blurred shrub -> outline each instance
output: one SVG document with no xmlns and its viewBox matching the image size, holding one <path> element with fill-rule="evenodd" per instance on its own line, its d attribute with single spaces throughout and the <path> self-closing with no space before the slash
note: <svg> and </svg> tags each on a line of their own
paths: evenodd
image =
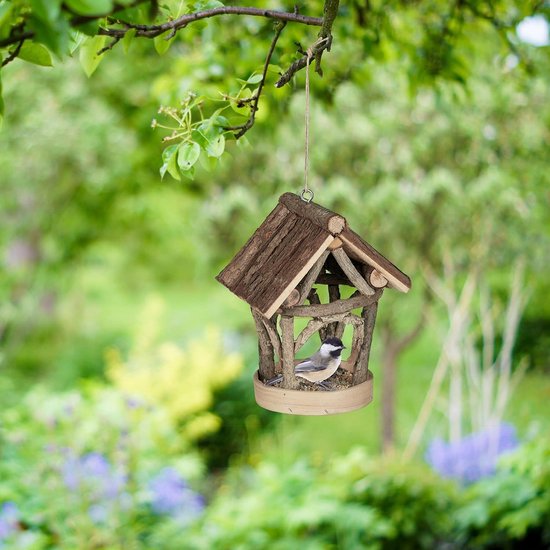
<svg viewBox="0 0 550 550">
<path fill-rule="evenodd" d="M 129 352 L 127 360 L 123 360 L 117 350 L 111 350 L 107 356 L 107 376 L 116 388 L 129 397 L 145 404 L 162 407 L 178 427 L 186 439 L 195 440 L 218 429 L 221 423 L 220 418 L 209 411 L 213 404 L 213 391 L 225 386 L 241 372 L 243 366 L 242 357 L 236 353 L 228 353 L 224 351 L 220 332 L 213 328 L 207 330 L 204 338 L 192 342 L 184 349 L 169 341 L 158 345 L 159 319 L 165 304 L 159 299 L 152 299 L 147 306 L 138 328 L 133 347 Z"/>
<path fill-rule="evenodd" d="M 137 339 L 127 361 L 112 353 L 109 371 L 115 386 L 90 381 L 72 392 L 54 394 L 39 388 L 30 392 L 20 404 L 0 412 L 0 547 L 41 549 L 108 548 L 112 549 L 149 548 L 148 537 L 163 524 L 172 525 L 180 533 L 202 513 L 204 501 L 196 489 L 203 476 L 204 465 L 194 445 L 197 438 L 217 428 L 220 419 L 207 411 L 212 404 L 212 391 L 221 387 L 239 373 L 242 361 L 240 355 L 224 353 L 220 334 L 211 329 L 202 340 L 190 343 L 184 350 L 174 344 L 155 344 L 156 317 L 152 313 L 148 322 L 141 325 L 141 338 Z"/>
<path fill-rule="evenodd" d="M 530 367 L 539 370 L 550 373 L 550 317 L 536 316 L 538 317 L 527 317 L 523 318 L 520 324 L 516 344 L 514 348 L 514 356 L 519 358 L 526 356 L 529 360 Z"/>
<path fill-rule="evenodd" d="M 274 464 L 264 463 L 255 470 L 242 469 L 222 488 L 205 516 L 185 542 L 176 542 L 176 533 L 163 532 L 164 540 L 155 539 L 158 548 L 229 549 L 286 549 L 305 548 L 309 549 L 406 548 L 431 548 L 449 532 L 452 525 L 448 513 L 455 503 L 452 486 L 442 481 L 427 469 L 388 463 L 371 459 L 362 451 L 356 451 L 324 468 L 316 468 L 305 462 L 298 462 L 287 468 Z"/>
<path fill-rule="evenodd" d="M 544 437 L 523 446 L 515 453 L 502 458 L 497 474 L 470 487 L 465 494 L 465 501 L 456 514 L 456 527 L 459 534 L 457 538 L 467 542 L 467 548 L 493 549 L 550 548 L 550 441 Z"/>
</svg>

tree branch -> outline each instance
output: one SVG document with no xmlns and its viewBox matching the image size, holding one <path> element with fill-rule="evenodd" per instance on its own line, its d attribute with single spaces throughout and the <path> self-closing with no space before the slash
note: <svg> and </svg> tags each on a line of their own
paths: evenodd
<svg viewBox="0 0 550 550">
<path fill-rule="evenodd" d="M 330 51 L 332 43 L 332 27 L 335 19 L 338 13 L 339 4 L 339 0 L 325 0 L 324 11 L 321 27 L 316 44 L 311 49 L 312 56 L 316 62 L 316 72 L 322 77 L 321 61 L 322 55 L 325 50 Z M 289 82 L 295 74 L 306 66 L 308 55 L 306 53 L 299 59 L 292 63 L 285 73 L 281 75 L 275 85 L 278 89 Z"/>
<path fill-rule="evenodd" d="M 24 42 L 25 42 L 25 39 L 21 39 L 20 41 L 14 50 L 3 60 L 2 59 L 1 67 L 5 66 L 14 60 L 19 54 Z"/>
<path fill-rule="evenodd" d="M 98 31 L 99 35 L 109 36 L 113 38 L 123 38 L 130 29 L 136 29 L 136 37 L 153 38 L 162 34 L 167 31 L 177 31 L 196 21 L 222 15 L 236 15 L 262 17 L 279 21 L 300 23 L 304 25 L 322 27 L 324 18 L 305 16 L 298 13 L 293 13 L 249 7 L 233 6 L 220 7 L 184 15 L 174 20 L 155 25 L 143 25 L 120 22 L 125 28 L 100 27 Z M 11 36 L 0 41 L 0 48 L 15 44 L 23 40 L 34 38 L 34 32 L 26 31 Z M 76 17 L 71 20 L 71 25 L 76 26 L 95 20 L 102 19 L 112 14 L 105 14 L 95 17 L 86 16 Z M 141 3 L 136 0 L 136 4 Z"/>
<path fill-rule="evenodd" d="M 126 23 L 123 24 L 128 27 L 124 29 L 106 28 L 100 28 L 98 34 L 114 37 L 122 37 L 127 33 L 130 28 L 137 29 L 136 36 L 140 37 L 153 38 L 167 31 L 174 30 L 179 30 L 196 21 L 221 15 L 244 15 L 268 18 L 286 22 L 295 22 L 312 26 L 322 26 L 323 19 L 315 17 L 304 16 L 297 13 L 291 13 L 250 7 L 230 6 L 224 6 L 190 14 L 184 15 L 174 20 L 157 25 L 137 25 Z"/>
<path fill-rule="evenodd" d="M 262 75 L 262 79 L 260 82 L 250 108 L 251 109 L 249 118 L 243 125 L 225 128 L 226 130 L 238 132 L 234 136 L 238 139 L 244 135 L 255 123 L 255 116 L 258 109 L 258 104 L 266 79 L 268 68 L 278 40 L 283 30 L 286 25 L 286 21 L 281 21 L 276 24 L 276 31 L 274 36 L 268 53 L 265 61 Z"/>
</svg>

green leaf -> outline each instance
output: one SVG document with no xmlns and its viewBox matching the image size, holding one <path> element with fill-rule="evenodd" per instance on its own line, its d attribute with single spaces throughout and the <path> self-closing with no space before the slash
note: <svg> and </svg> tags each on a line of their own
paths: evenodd
<svg viewBox="0 0 550 550">
<path fill-rule="evenodd" d="M 134 28 L 130 28 L 126 33 L 123 39 L 122 40 L 123 50 L 126 55 L 129 51 L 130 47 L 137 32 L 137 29 Z"/>
<path fill-rule="evenodd" d="M 44 45 L 32 42 L 25 41 L 20 50 L 18 57 L 28 62 L 41 66 L 52 66 L 52 60 L 51 55 L 47 48 Z"/>
<path fill-rule="evenodd" d="M 111 12 L 113 7 L 113 4 L 112 0 L 66 0 L 67 6 L 73 11 L 81 15 L 94 16 L 105 15 Z"/>
<path fill-rule="evenodd" d="M 184 142 L 179 147 L 177 162 L 180 169 L 185 172 L 185 171 L 190 170 L 197 161 L 200 155 L 201 149 L 199 144 L 195 142 Z"/>
<path fill-rule="evenodd" d="M 176 180 L 180 181 L 181 179 L 177 164 L 177 157 L 178 145 L 172 145 L 163 150 L 162 156 L 164 163 L 161 169 L 161 178 L 167 172 Z"/>
<path fill-rule="evenodd" d="M 61 57 L 70 51 L 70 43 L 71 29 L 68 21 L 61 17 L 52 22 L 42 20 L 33 14 L 29 19 L 29 30 L 35 31 L 35 36 L 33 40 L 37 43 L 43 43 L 52 52 L 59 57 Z"/>
<path fill-rule="evenodd" d="M 192 167 L 187 170 L 181 173 L 186 177 L 186 178 L 192 181 L 194 180 L 195 173 L 195 169 L 196 168 Z"/>
<path fill-rule="evenodd" d="M 166 39 L 172 31 L 168 31 L 154 38 L 153 40 L 155 49 L 159 55 L 163 55 L 170 47 L 175 38 L 173 37 L 166 41 Z"/>
<path fill-rule="evenodd" d="M 45 22 L 51 22 L 55 21 L 58 17 L 60 13 L 60 9 L 62 0 L 31 0 L 32 11 L 34 15 Z"/>
<path fill-rule="evenodd" d="M 96 36 L 86 40 L 81 47 L 79 55 L 80 62 L 87 76 L 90 77 L 97 68 L 103 57 L 102 55 L 98 55 L 98 52 L 104 47 L 107 37 L 105 36 Z"/>
<path fill-rule="evenodd" d="M 209 156 L 213 157 L 218 158 L 222 155 L 225 149 L 225 138 L 223 134 L 221 134 L 214 140 L 210 142 L 206 150 Z"/>
<path fill-rule="evenodd" d="M 255 84 L 260 83 L 263 77 L 262 74 L 254 74 L 248 78 L 247 83 L 251 84 Z"/>
</svg>

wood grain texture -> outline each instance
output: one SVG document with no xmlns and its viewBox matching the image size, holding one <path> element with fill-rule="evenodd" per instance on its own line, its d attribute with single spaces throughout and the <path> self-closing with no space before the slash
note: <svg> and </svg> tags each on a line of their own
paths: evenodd
<svg viewBox="0 0 550 550">
<path fill-rule="evenodd" d="M 300 294 L 300 298 L 298 304 L 302 305 L 306 300 L 318 275 L 323 268 L 326 260 L 330 252 L 329 250 L 325 250 L 319 257 L 313 266 L 301 282 L 298 287 Z"/>
<path fill-rule="evenodd" d="M 296 389 L 299 385 L 294 372 L 294 318 L 282 315 L 280 319 L 281 332 L 282 336 L 282 370 L 283 380 L 281 386 L 286 389 Z"/>
<path fill-rule="evenodd" d="M 371 402 L 373 397 L 373 377 L 370 370 L 364 383 L 342 390 L 328 391 L 305 391 L 291 390 L 264 385 L 258 378 L 258 373 L 254 374 L 253 380 L 255 396 L 258 405 L 275 412 L 298 415 L 325 415 L 349 412 L 365 406 Z"/>
<path fill-rule="evenodd" d="M 263 321 L 263 316 L 258 312 L 251 308 L 251 312 L 255 322 L 258 339 L 259 363 L 259 375 L 261 380 L 263 381 L 271 379 L 275 377 L 274 349 Z"/>
<path fill-rule="evenodd" d="M 342 248 L 331 251 L 332 255 L 335 259 L 345 274 L 349 279 L 355 288 L 356 288 L 363 294 L 369 296 L 374 294 L 374 290 L 365 280 L 353 264 L 351 260 Z"/>
<path fill-rule="evenodd" d="M 337 236 L 346 226 L 346 222 L 345 218 L 313 202 L 306 203 L 299 196 L 292 193 L 285 193 L 279 198 L 279 202 L 298 216 L 306 218 L 324 230 L 328 231 L 332 234 Z"/>
<path fill-rule="evenodd" d="M 281 360 L 282 356 L 282 348 L 281 339 L 277 330 L 276 318 L 267 319 L 266 317 L 261 314 L 259 314 L 267 333 L 273 347 L 273 350 L 279 361 Z M 277 372 L 277 363 L 275 369 Z"/>
<path fill-rule="evenodd" d="M 378 302 L 376 302 L 369 307 L 365 307 L 362 312 L 362 316 L 364 320 L 364 330 L 363 341 L 357 361 L 353 380 L 354 384 L 361 384 L 367 379 L 369 358 L 378 305 Z"/>
<path fill-rule="evenodd" d="M 300 317 L 321 317 L 341 313 L 345 313 L 357 308 L 366 307 L 377 301 L 383 291 L 380 289 L 371 296 L 366 296 L 362 295 L 353 297 L 345 300 L 340 300 L 328 304 L 295 306 L 291 308 L 286 308 L 281 312 L 285 315 Z"/>
<path fill-rule="evenodd" d="M 327 332 L 326 330 L 327 337 L 336 337 L 341 338 L 345 328 L 345 324 L 340 321 L 335 321 L 327 325 Z M 332 303 L 340 300 L 341 296 L 340 294 L 340 290 L 338 285 L 329 285 L 328 290 L 329 298 L 329 302 Z"/>
<path fill-rule="evenodd" d="M 333 239 L 329 232 L 312 223 L 308 218 L 301 217 L 288 210 L 283 204 L 279 204 L 225 269 L 216 278 L 234 293 L 263 314 L 270 317 L 298 284 Z"/>
<path fill-rule="evenodd" d="M 372 266 L 380 272 L 383 276 L 387 278 L 391 287 L 405 293 L 409 291 L 411 287 L 411 281 L 409 277 L 401 271 L 392 263 L 353 231 L 348 227 L 338 236 L 344 242 L 344 248 L 349 256 L 368 264 Z"/>
</svg>

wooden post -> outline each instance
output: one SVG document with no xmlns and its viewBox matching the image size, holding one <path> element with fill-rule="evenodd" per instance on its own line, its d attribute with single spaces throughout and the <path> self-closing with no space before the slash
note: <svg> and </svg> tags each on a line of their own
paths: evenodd
<svg viewBox="0 0 550 550">
<path fill-rule="evenodd" d="M 368 373 L 368 366 L 370 351 L 378 306 L 378 302 L 376 302 L 369 307 L 365 307 L 362 312 L 362 317 L 364 320 L 364 338 L 358 358 L 354 375 L 354 384 L 358 384 L 366 381 Z"/>
<path fill-rule="evenodd" d="M 328 288 L 329 298 L 329 302 L 332 303 L 338 301 L 340 298 L 340 291 L 338 285 L 329 285 Z M 336 332 L 338 331 L 340 323 L 334 322 L 327 325 L 326 330 L 326 337 L 332 337 L 336 336 Z M 344 327 L 343 323 L 340 324 Z M 343 327 L 342 332 L 343 334 Z"/>
<path fill-rule="evenodd" d="M 337 248 L 331 252 L 341 268 L 354 286 L 363 294 L 368 296 L 373 295 L 375 291 L 357 270 L 350 259 L 345 252 L 343 248 Z"/>
<path fill-rule="evenodd" d="M 259 369 L 259 378 L 263 381 L 274 378 L 275 374 L 274 349 L 265 326 L 262 319 L 262 315 L 258 312 L 251 308 L 252 315 L 254 319 L 258 336 Z"/>
<path fill-rule="evenodd" d="M 299 385 L 294 373 L 294 321 L 293 317 L 282 315 L 280 319 L 280 323 L 282 336 L 282 373 L 283 377 L 282 386 L 285 389 L 297 389 Z"/>
</svg>

